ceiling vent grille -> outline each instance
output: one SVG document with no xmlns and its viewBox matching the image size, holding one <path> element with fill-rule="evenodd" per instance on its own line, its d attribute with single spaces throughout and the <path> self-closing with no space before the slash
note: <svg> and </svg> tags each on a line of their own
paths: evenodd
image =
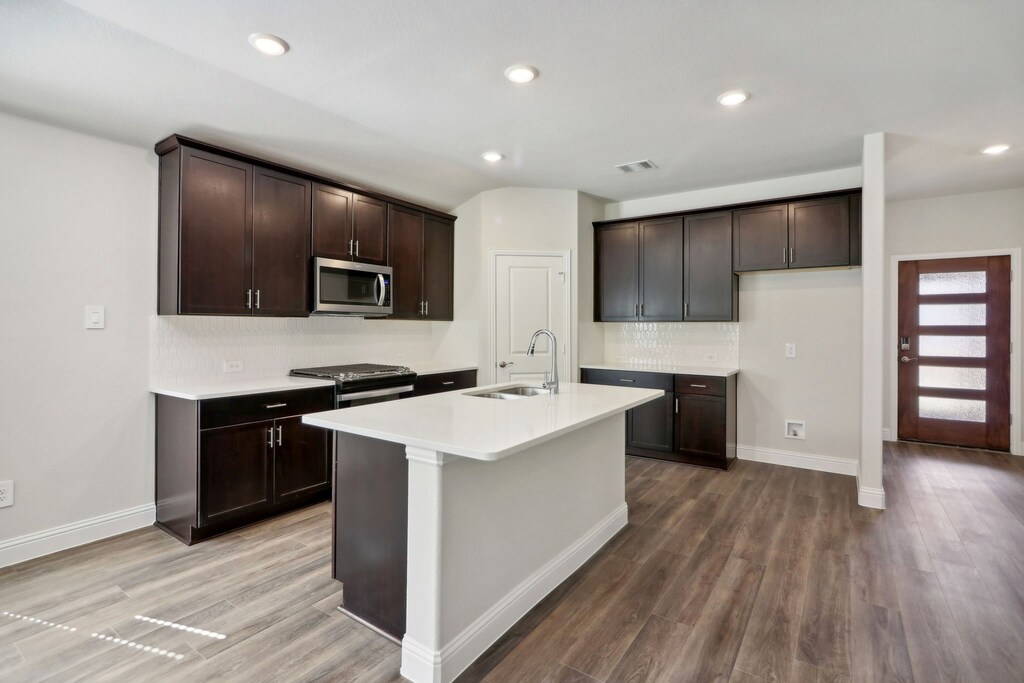
<svg viewBox="0 0 1024 683">
<path fill-rule="evenodd" d="M 617 165 L 614 167 L 625 173 L 639 172 L 657 168 L 657 167 L 650 159 L 644 160 Z"/>
</svg>

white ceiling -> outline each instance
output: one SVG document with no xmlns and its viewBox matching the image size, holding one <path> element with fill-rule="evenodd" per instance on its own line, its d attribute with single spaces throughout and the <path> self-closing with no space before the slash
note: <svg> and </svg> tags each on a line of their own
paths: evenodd
<svg viewBox="0 0 1024 683">
<path fill-rule="evenodd" d="M 487 188 L 521 186 L 578 189 L 608 199 L 621 200 L 858 165 L 865 133 L 886 131 L 894 134 L 888 177 L 893 196 L 900 198 L 1024 186 L 1024 2 L 1017 0 L 714 0 L 377 0 L 373 1 L 271 0 L 0 0 L 0 109 L 145 147 L 176 131 L 258 153 L 449 209 Z M 292 43 L 292 52 L 279 59 L 263 57 L 245 42 L 249 32 L 274 32 Z M 540 69 L 540 79 L 523 87 L 510 84 L 501 76 L 506 65 L 527 62 Z M 747 88 L 754 97 L 733 111 L 714 102 L 720 91 Z M 624 176 L 612 165 L 647 158 L 656 162 L 658 170 Z M 981 157 L 977 149 L 997 141 L 1016 145 L 1002 158 Z M 490 148 L 505 152 L 508 159 L 492 167 L 479 157 Z"/>
</svg>

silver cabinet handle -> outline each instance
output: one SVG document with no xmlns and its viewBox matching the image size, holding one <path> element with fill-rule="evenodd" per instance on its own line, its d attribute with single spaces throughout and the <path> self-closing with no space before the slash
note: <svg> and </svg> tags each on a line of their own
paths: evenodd
<svg viewBox="0 0 1024 683">
<path fill-rule="evenodd" d="M 355 256 L 359 256 L 359 242 L 357 239 L 355 242 Z"/>
<path fill-rule="evenodd" d="M 285 407 L 287 406 L 287 403 L 276 403 L 272 404 L 266 404 L 264 407 L 267 409 L 273 409 Z"/>
<path fill-rule="evenodd" d="M 621 382 L 634 383 L 635 381 L 635 379 L 631 379 L 621 378 L 620 379 Z"/>
<path fill-rule="evenodd" d="M 514 365 L 514 362 L 509 361 L 505 361 L 503 360 L 498 363 L 499 367 L 503 368 L 510 365 Z"/>
<path fill-rule="evenodd" d="M 783 263 L 786 264 L 787 262 L 787 248 L 783 246 L 782 253 L 783 259 Z"/>
<path fill-rule="evenodd" d="M 644 314 L 644 305 L 642 302 L 640 305 L 640 316 L 642 317 Z"/>
<path fill-rule="evenodd" d="M 425 301 L 424 303 L 425 307 L 425 315 L 429 316 L 429 301 Z"/>
<path fill-rule="evenodd" d="M 687 316 L 688 314 L 688 302 L 684 302 L 684 316 Z"/>
<path fill-rule="evenodd" d="M 277 446 L 282 446 L 282 426 L 278 425 L 276 429 L 277 429 Z"/>
<path fill-rule="evenodd" d="M 456 382 L 453 381 L 445 381 L 441 383 L 443 386 L 447 386 L 452 385 Z"/>
<path fill-rule="evenodd" d="M 260 308 L 260 290 L 258 289 L 256 290 L 255 299 L 255 308 L 258 309 Z"/>
<path fill-rule="evenodd" d="M 271 427 L 267 429 L 268 433 L 268 440 L 267 444 L 268 446 L 273 447 L 274 443 L 273 438 L 273 427 Z"/>
<path fill-rule="evenodd" d="M 679 412 L 679 399 L 675 397 L 674 402 L 674 411 L 677 415 Z"/>
<path fill-rule="evenodd" d="M 634 315 L 635 317 L 639 317 L 639 304 L 635 304 L 634 309 Z"/>
<path fill-rule="evenodd" d="M 353 244 L 354 246 L 354 240 L 350 239 L 349 242 L 349 255 L 353 255 L 354 253 L 354 249 Z"/>
<path fill-rule="evenodd" d="M 703 384 L 690 384 L 691 387 L 700 388 L 707 388 L 707 385 Z"/>
<path fill-rule="evenodd" d="M 789 251 L 789 262 L 791 265 L 794 261 L 794 248 L 790 246 Z"/>
<path fill-rule="evenodd" d="M 419 313 L 420 315 L 424 315 L 424 302 L 420 301 L 422 302 L 419 302 Z"/>
<path fill-rule="evenodd" d="M 246 307 L 248 309 L 252 309 L 252 290 L 251 288 L 247 290 Z"/>
</svg>

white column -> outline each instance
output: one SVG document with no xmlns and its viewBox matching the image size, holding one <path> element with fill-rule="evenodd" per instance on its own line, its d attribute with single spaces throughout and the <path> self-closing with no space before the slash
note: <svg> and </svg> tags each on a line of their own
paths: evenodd
<svg viewBox="0 0 1024 683">
<path fill-rule="evenodd" d="M 863 145 L 862 244 L 862 336 L 861 419 L 861 454 L 858 473 L 858 501 L 860 505 L 880 509 L 885 507 L 882 473 L 883 394 L 884 378 L 883 361 L 886 344 L 884 335 L 885 284 L 885 133 L 880 132 L 864 136 Z"/>
<path fill-rule="evenodd" d="M 402 642 L 401 675 L 415 683 L 441 683 L 442 675 L 439 653 L 442 647 L 440 618 L 441 612 L 442 511 L 443 467 L 450 457 L 441 452 L 406 445 L 409 472 L 407 590 L 407 615 L 406 632 Z"/>
</svg>

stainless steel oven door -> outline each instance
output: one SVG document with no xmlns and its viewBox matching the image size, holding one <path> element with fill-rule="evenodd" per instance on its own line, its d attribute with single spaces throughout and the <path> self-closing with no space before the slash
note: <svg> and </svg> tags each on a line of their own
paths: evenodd
<svg viewBox="0 0 1024 683">
<path fill-rule="evenodd" d="M 411 393 L 414 388 L 412 384 L 407 385 L 362 391 L 350 392 L 338 394 L 336 400 L 336 408 L 347 408 L 400 399 L 403 394 Z"/>
<path fill-rule="evenodd" d="M 392 267 L 329 259 L 315 258 L 314 263 L 314 314 L 380 316 L 392 314 Z"/>
</svg>

